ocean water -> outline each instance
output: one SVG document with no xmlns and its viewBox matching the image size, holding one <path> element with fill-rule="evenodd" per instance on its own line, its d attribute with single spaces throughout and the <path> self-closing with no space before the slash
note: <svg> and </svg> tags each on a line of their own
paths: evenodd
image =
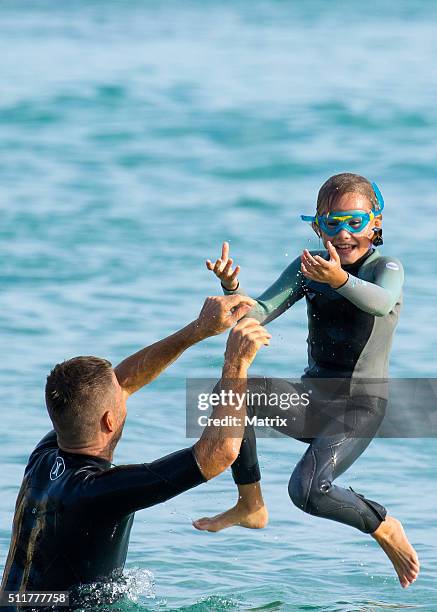
<svg viewBox="0 0 437 612">
<path fill-rule="evenodd" d="M 130 353 L 174 331 L 196 317 L 205 296 L 220 292 L 203 260 L 218 257 L 222 239 L 230 240 L 232 254 L 242 267 L 241 282 L 253 296 L 262 291 L 304 247 L 318 248 L 310 228 L 299 221 L 299 213 L 312 213 L 318 189 L 329 175 L 344 171 L 360 172 L 378 183 L 386 199 L 383 252 L 401 258 L 406 270 L 404 305 L 392 350 L 391 376 L 435 377 L 436 227 L 435 217 L 437 88 L 435 73 L 437 4 L 418 0 L 347 2 L 257 0 L 160 2 L 154 1 L 0 1 L 0 310 L 2 427 L 0 437 L 0 570 L 7 555 L 14 504 L 28 453 L 49 428 L 43 397 L 45 377 L 54 363 L 77 354 L 97 354 L 117 363 Z M 253 532 L 237 528 L 213 535 L 194 531 L 190 520 L 228 508 L 236 499 L 230 472 L 163 505 L 137 513 L 126 568 L 124 610 L 311 610 L 339 612 L 409 609 L 437 610 L 436 445 L 435 439 L 378 439 L 338 481 L 382 502 L 402 522 L 421 559 L 422 571 L 416 584 L 402 591 L 389 561 L 371 538 L 342 525 L 302 514 L 291 503 L 287 494 L 287 479 L 306 446 L 295 440 L 261 439 L 259 445 L 265 497 L 272 518 L 267 529 Z M 125 433 L 117 451 L 115 463 L 148 461 L 194 442 L 185 438 L 185 378 L 219 375 L 225 340 L 222 335 L 192 348 L 154 383 L 131 398 Z M 269 327 L 274 336 L 270 347 L 260 352 L 252 371 L 273 376 L 300 376 L 306 361 L 306 313 L 300 302 Z"/>
</svg>

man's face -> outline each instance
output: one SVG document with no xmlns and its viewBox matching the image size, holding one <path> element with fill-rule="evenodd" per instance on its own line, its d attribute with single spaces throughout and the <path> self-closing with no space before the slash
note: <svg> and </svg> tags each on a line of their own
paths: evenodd
<svg viewBox="0 0 437 612">
<path fill-rule="evenodd" d="M 321 230 L 321 235 L 325 248 L 327 248 L 327 242 L 330 241 L 336 249 L 339 254 L 341 265 L 351 264 L 367 253 L 372 244 L 371 239 L 373 236 L 373 227 L 375 227 L 375 219 L 372 219 L 360 233 L 352 233 L 342 228 L 335 236 L 330 236 Z M 357 193 L 347 193 L 342 195 L 331 212 L 339 213 L 356 210 L 363 210 L 367 212 L 371 211 L 371 204 L 365 196 Z M 327 214 L 326 210 L 321 214 Z"/>
</svg>

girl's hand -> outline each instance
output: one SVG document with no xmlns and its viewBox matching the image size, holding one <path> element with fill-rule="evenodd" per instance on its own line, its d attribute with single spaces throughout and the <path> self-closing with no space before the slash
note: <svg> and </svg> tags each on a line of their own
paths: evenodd
<svg viewBox="0 0 437 612">
<path fill-rule="evenodd" d="M 342 269 L 339 256 L 335 248 L 329 240 L 327 244 L 330 260 L 328 261 L 317 255 L 313 257 L 306 248 L 304 250 L 301 259 L 301 272 L 305 277 L 315 281 L 329 284 L 334 289 L 339 287 L 345 283 L 349 274 Z"/>
<path fill-rule="evenodd" d="M 210 260 L 206 260 L 206 267 L 210 270 L 214 272 L 216 276 L 220 279 L 222 284 L 226 289 L 231 291 L 237 289 L 239 283 L 238 282 L 237 277 L 240 271 L 240 266 L 237 265 L 233 271 L 232 268 L 233 260 L 229 256 L 229 246 L 228 242 L 223 242 L 221 258 L 216 260 L 214 265 Z"/>
</svg>

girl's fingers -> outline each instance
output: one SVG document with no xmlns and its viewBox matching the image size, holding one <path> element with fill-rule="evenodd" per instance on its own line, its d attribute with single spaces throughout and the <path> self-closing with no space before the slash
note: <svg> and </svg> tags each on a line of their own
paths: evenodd
<svg viewBox="0 0 437 612">
<path fill-rule="evenodd" d="M 312 266 L 319 267 L 321 263 L 321 262 L 326 263 L 328 263 L 319 256 L 320 255 L 312 256 L 310 252 L 306 250 L 307 254 L 307 258 L 309 262 L 310 262 Z"/>
<path fill-rule="evenodd" d="M 306 261 L 307 263 L 307 259 L 304 252 L 303 252 L 300 257 L 301 261 L 301 265 L 303 265 Z"/>
<path fill-rule="evenodd" d="M 338 263 L 340 260 L 339 254 L 333 244 L 329 241 L 327 241 L 327 244 L 330 255 L 333 260 Z"/>
<path fill-rule="evenodd" d="M 228 259 L 226 264 L 223 269 L 222 272 L 225 277 L 228 277 L 232 272 L 231 268 L 233 261 L 232 259 Z"/>
<path fill-rule="evenodd" d="M 301 271 L 303 275 L 311 280 L 315 280 L 316 281 L 321 279 L 319 279 L 319 275 L 316 270 L 315 272 L 313 269 L 308 269 L 302 262 L 301 267 Z"/>
<path fill-rule="evenodd" d="M 206 265 L 207 269 L 212 271 L 214 270 L 214 266 L 210 260 L 206 260 Z"/>
<path fill-rule="evenodd" d="M 301 263 L 301 272 L 306 276 L 310 275 L 309 274 L 308 270 L 307 269 L 303 263 Z"/>
<path fill-rule="evenodd" d="M 310 269 L 318 265 L 307 250 L 305 249 L 301 258 L 302 261 L 308 269 Z"/>
<path fill-rule="evenodd" d="M 222 251 L 221 258 L 225 263 L 228 259 L 229 255 L 229 243 L 225 241 L 222 245 Z"/>
<path fill-rule="evenodd" d="M 316 260 L 317 264 L 321 265 L 324 268 L 329 268 L 329 262 L 318 255 L 317 255 L 313 258 Z"/>
<path fill-rule="evenodd" d="M 310 256 L 311 258 L 309 251 L 306 249 L 304 249 L 304 250 L 301 257 L 303 261 L 307 262 L 307 264 L 311 265 L 311 261 Z"/>
<path fill-rule="evenodd" d="M 229 279 L 230 281 L 234 281 L 237 277 L 240 271 L 240 267 L 238 264 L 235 269 L 231 275 Z"/>
<path fill-rule="evenodd" d="M 218 275 L 219 274 L 221 273 L 221 267 L 222 263 L 221 259 L 217 259 L 214 266 L 214 273 Z"/>
</svg>

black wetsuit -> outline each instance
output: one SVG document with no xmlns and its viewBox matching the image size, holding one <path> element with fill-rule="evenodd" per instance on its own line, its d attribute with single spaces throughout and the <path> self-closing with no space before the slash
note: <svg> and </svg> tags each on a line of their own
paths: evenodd
<svg viewBox="0 0 437 612">
<path fill-rule="evenodd" d="M 161 503 L 205 481 L 195 459 L 192 448 L 183 449 L 150 463 L 114 467 L 105 459 L 65 452 L 58 448 L 56 433 L 52 431 L 42 439 L 30 456 L 16 504 L 11 543 L 1 588 L 5 591 L 69 591 L 81 585 L 117 576 L 124 567 L 135 511 Z"/>
<path fill-rule="evenodd" d="M 306 297 L 308 317 L 308 365 L 299 383 L 293 384 L 287 380 L 255 378 L 249 379 L 248 388 L 249 393 L 281 394 L 304 393 L 310 388 L 316 392 L 310 407 L 311 411 L 299 404 L 284 411 L 266 404 L 248 405 L 248 413 L 262 417 L 286 416 L 287 426 L 278 428 L 282 433 L 308 443 L 308 449 L 292 473 L 289 484 L 289 494 L 295 505 L 306 512 L 350 525 L 366 533 L 374 532 L 387 514 L 384 507 L 353 491 L 332 484 L 363 452 L 377 431 L 384 417 L 387 400 L 386 385 L 380 383 L 387 377 L 389 352 L 402 301 L 403 268 L 399 260 L 383 256 L 374 248 L 353 264 L 341 266 L 350 274 L 345 285 L 335 290 L 326 284 L 307 279 L 300 273 L 300 258 L 295 259 L 275 283 L 256 300 L 258 304 L 247 314 L 263 323 L 268 323 L 281 314 L 301 298 Z M 248 425 L 238 458 L 231 468 L 236 484 L 250 484 L 260 479 L 255 436 L 252 428 Z M 317 389 L 321 379 L 342 379 L 342 394 L 328 398 Z M 340 432 L 337 419 L 328 417 L 337 401 L 343 410 L 346 395 L 349 402 L 345 417 L 348 426 Z M 310 411 L 311 415 L 310 429 L 315 430 L 308 436 L 308 415 Z M 315 252 L 328 260 L 326 251 Z M 226 294 L 245 293 L 240 289 Z"/>
</svg>

